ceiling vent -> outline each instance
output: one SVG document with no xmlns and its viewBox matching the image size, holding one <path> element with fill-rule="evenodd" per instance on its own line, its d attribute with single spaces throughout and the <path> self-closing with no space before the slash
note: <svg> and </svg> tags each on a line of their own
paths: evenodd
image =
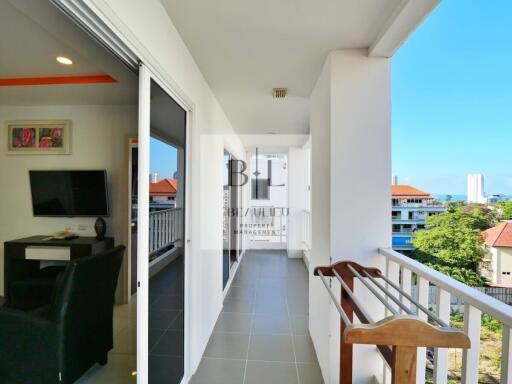
<svg viewBox="0 0 512 384">
<path fill-rule="evenodd" d="M 287 88 L 273 88 L 272 92 L 273 98 L 280 99 L 285 97 L 287 93 Z"/>
</svg>

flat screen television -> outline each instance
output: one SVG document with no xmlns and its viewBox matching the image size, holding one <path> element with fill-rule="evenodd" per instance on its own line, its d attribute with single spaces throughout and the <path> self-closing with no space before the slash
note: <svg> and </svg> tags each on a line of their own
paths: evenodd
<svg viewBox="0 0 512 384">
<path fill-rule="evenodd" d="M 55 216 L 62 217 L 104 217 L 109 216 L 108 191 L 107 182 L 107 175 L 105 170 L 29 170 L 33 210 L 34 216 L 38 216 L 51 217 Z"/>
</svg>

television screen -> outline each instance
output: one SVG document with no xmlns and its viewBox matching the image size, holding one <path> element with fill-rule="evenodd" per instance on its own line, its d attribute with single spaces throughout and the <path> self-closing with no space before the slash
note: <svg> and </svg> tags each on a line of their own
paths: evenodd
<svg viewBox="0 0 512 384">
<path fill-rule="evenodd" d="M 70 217 L 81 216 L 92 217 L 109 216 L 107 182 L 106 171 L 102 170 L 78 170 L 76 171 L 29 171 L 34 216 L 63 216 Z"/>
</svg>

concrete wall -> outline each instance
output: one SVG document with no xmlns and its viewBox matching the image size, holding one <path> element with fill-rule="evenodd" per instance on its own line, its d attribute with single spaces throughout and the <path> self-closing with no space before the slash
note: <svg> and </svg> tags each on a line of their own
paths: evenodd
<svg viewBox="0 0 512 384">
<path fill-rule="evenodd" d="M 331 365 L 330 358 L 330 315 L 329 296 L 319 278 L 312 275 L 314 266 L 330 265 L 330 197 L 331 189 L 330 170 L 331 164 L 330 160 L 331 114 L 331 69 L 330 58 L 325 64 L 311 96 L 310 117 L 311 151 L 312 155 L 311 164 L 311 191 L 312 199 L 311 203 L 312 221 L 312 246 L 310 260 L 309 307 L 309 328 L 325 382 L 329 383 Z"/>
<path fill-rule="evenodd" d="M 193 107 L 191 119 L 191 129 L 187 138 L 190 144 L 188 177 L 189 183 L 187 187 L 190 193 L 188 202 L 190 251 L 188 255 L 191 276 L 188 295 L 189 300 L 189 321 L 187 332 L 190 336 L 190 343 L 188 372 L 193 373 L 197 367 L 222 306 L 222 289 L 223 159 L 224 144 L 228 141 L 233 152 L 237 151 L 236 155 L 243 159 L 245 152 L 231 125 L 165 10 L 158 0 L 133 1 L 119 0 L 86 0 L 95 11 L 125 37 L 128 42 L 145 62 Z"/>
<path fill-rule="evenodd" d="M 0 135 L 0 173 L 2 180 L 0 206 L 0 242 L 33 235 L 47 235 L 69 227 L 80 235 L 95 235 L 93 227 L 95 218 L 49 218 L 33 216 L 28 170 L 74 169 L 106 169 L 110 188 L 111 217 L 106 219 L 108 227 L 107 234 L 114 237 L 117 244 L 127 244 L 128 213 L 127 209 L 128 199 L 127 195 L 128 171 L 127 138 L 137 136 L 137 106 L 0 106 L 1 125 L 6 120 L 24 120 L 71 119 L 71 155 L 7 155 L 7 134 Z M 4 294 L 3 245 L 0 249 L 0 297 Z"/>
<path fill-rule="evenodd" d="M 391 247 L 391 148 L 390 143 L 391 133 L 390 122 L 391 110 L 390 77 L 390 59 L 367 57 L 367 50 L 344 50 L 331 52 L 312 96 L 311 123 L 312 145 L 312 190 L 313 246 L 311 257 L 311 267 L 343 260 L 352 260 L 365 265 L 383 267 L 382 260 L 377 253 L 378 247 Z M 333 305 L 327 304 L 325 289 L 317 277 L 310 277 L 310 328 L 326 383 L 336 383 L 339 376 L 339 316 Z M 372 375 L 382 376 L 382 363 L 374 348 L 369 346 L 356 346 L 354 352 L 354 383 L 367 382 Z M 382 312 L 382 306 L 361 286 L 356 284 L 355 291 L 376 319 Z M 333 282 L 333 292 L 339 292 L 339 286 Z"/>
</svg>

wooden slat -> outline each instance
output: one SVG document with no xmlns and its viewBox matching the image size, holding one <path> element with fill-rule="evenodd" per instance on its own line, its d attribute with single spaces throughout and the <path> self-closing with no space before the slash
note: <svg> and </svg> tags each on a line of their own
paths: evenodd
<svg viewBox="0 0 512 384">
<path fill-rule="evenodd" d="M 471 348 L 463 350 L 462 378 L 460 383 L 471 384 L 478 384 L 479 365 L 480 339 L 481 315 L 481 311 L 478 309 L 468 304 L 465 304 L 464 313 L 464 331 L 471 341 Z"/>
<path fill-rule="evenodd" d="M 405 347 L 393 347 L 393 353 L 392 384 L 409 384 L 414 383 L 416 370 L 416 347 Z"/>
<path fill-rule="evenodd" d="M 462 332 L 454 328 L 447 328 L 437 327 L 423 321 L 418 320 L 416 316 L 404 315 L 396 315 L 379 321 L 372 324 L 360 324 L 348 326 L 344 334 L 346 343 L 361 344 L 387 345 L 419 347 L 417 346 L 434 347 L 469 348 L 470 344 L 469 338 Z"/>
<path fill-rule="evenodd" d="M 448 360 L 448 350 L 445 348 L 436 348 L 434 354 L 434 383 L 439 384 L 447 384 Z M 450 293 L 438 287 L 437 292 L 437 299 L 436 303 L 437 309 L 437 314 L 440 319 L 448 323 L 449 322 L 450 308 Z"/>
<path fill-rule="evenodd" d="M 346 327 L 345 323 L 340 318 L 340 384 L 352 384 L 353 366 L 353 348 L 352 344 L 345 343 L 344 334 Z M 341 292 L 341 305 L 343 309 L 350 321 L 353 321 L 353 312 L 352 301 L 344 289 L 342 287 Z M 344 281 L 351 291 L 354 289 L 354 277 L 344 279 Z"/>
</svg>

